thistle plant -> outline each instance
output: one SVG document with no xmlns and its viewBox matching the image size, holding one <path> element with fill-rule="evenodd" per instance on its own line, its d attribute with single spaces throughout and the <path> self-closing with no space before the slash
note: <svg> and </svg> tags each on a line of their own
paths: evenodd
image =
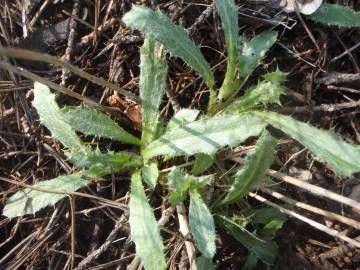
<svg viewBox="0 0 360 270">
<path fill-rule="evenodd" d="M 222 22 L 228 56 L 226 73 L 220 88 L 216 88 L 215 78 L 208 62 L 183 28 L 174 24 L 162 12 L 135 5 L 122 19 L 127 26 L 145 33 L 145 40 L 141 50 L 140 80 L 139 84 L 142 116 L 142 133 L 140 139 L 122 128 L 104 113 L 85 105 L 59 107 L 55 100 L 55 96 L 46 85 L 34 82 L 34 105 L 39 115 L 41 123 L 48 128 L 54 138 L 62 143 L 69 161 L 79 168 L 79 172 L 34 184 L 32 188 L 22 189 L 9 198 L 3 214 L 11 218 L 34 213 L 49 205 L 53 205 L 68 194 L 88 185 L 106 175 L 125 171 L 131 173 L 131 187 L 129 209 L 129 221 L 131 229 L 131 237 L 136 246 L 136 253 L 148 270 L 166 268 L 164 249 L 159 227 L 144 189 L 144 183 L 152 190 L 159 184 L 169 186 L 169 203 L 177 204 L 189 201 L 189 224 L 196 247 L 201 255 L 196 261 L 200 264 L 210 263 L 216 252 L 215 224 L 228 232 L 251 252 L 246 265 L 250 265 L 259 260 L 267 264 L 274 264 L 278 247 L 272 240 L 286 218 L 271 208 L 248 209 L 241 214 L 228 206 L 232 204 L 240 205 L 245 195 L 266 180 L 265 174 L 272 164 L 275 156 L 278 139 L 267 127 L 272 127 L 281 131 L 306 147 L 312 153 L 331 166 L 339 176 L 348 176 L 360 170 L 360 147 L 344 142 L 331 131 L 321 130 L 291 117 L 264 109 L 270 104 L 280 104 L 280 96 L 286 94 L 281 85 L 286 79 L 286 74 L 278 70 L 265 75 L 254 85 L 248 88 L 242 96 L 238 97 L 239 88 L 259 65 L 267 52 L 277 40 L 277 33 L 272 31 L 263 32 L 251 39 L 239 35 L 237 8 L 233 1 L 216 0 L 215 5 Z M 165 91 L 167 70 L 166 53 L 180 58 L 206 82 L 210 93 L 207 112 L 203 113 L 194 109 L 180 109 L 166 125 L 159 110 Z M 248 139 L 258 137 L 254 151 L 249 153 L 242 164 L 238 164 L 224 180 L 227 187 L 219 193 L 223 195 L 208 203 L 203 197 L 204 191 L 213 181 L 218 180 L 217 153 L 227 147 L 236 147 Z M 106 138 L 139 147 L 138 153 L 103 151 L 90 148 L 76 135 L 77 131 L 87 135 Z M 177 161 L 172 161 L 174 157 L 194 157 L 195 161 L 192 169 L 186 169 Z M 256 232 L 250 232 L 245 228 L 250 223 L 257 228 Z M 158 170 L 172 164 L 164 173 Z M 56 190 L 56 194 L 48 192 Z"/>
</svg>

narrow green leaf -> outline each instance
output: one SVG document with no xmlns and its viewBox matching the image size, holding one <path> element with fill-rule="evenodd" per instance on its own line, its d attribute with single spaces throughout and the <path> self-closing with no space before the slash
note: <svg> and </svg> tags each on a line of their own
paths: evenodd
<svg viewBox="0 0 360 270">
<path fill-rule="evenodd" d="M 215 84 L 215 80 L 209 65 L 203 56 L 200 50 L 193 42 L 183 28 L 172 23 L 169 18 L 158 10 L 154 11 L 148 8 L 140 6 L 134 6 L 129 12 L 124 15 L 123 20 L 127 26 L 135 28 L 147 34 L 153 35 L 156 40 L 163 44 L 170 53 L 181 58 L 190 66 L 199 73 L 202 78 L 206 81 L 210 89 L 214 89 Z"/>
<path fill-rule="evenodd" d="M 231 85 L 235 78 L 236 73 L 237 55 L 237 43 L 239 31 L 238 20 L 238 8 L 235 4 L 233 0 L 215 0 L 216 8 L 221 18 L 222 26 L 224 32 L 228 55 L 226 75 L 219 93 L 219 99 L 222 100 L 227 98 L 231 93 L 232 88 Z"/>
<path fill-rule="evenodd" d="M 169 131 L 182 126 L 188 123 L 195 121 L 195 120 L 200 112 L 201 111 L 189 109 L 181 109 L 175 114 L 169 122 L 166 128 L 165 132 L 169 132 Z M 175 157 L 169 153 L 168 155 L 164 156 L 164 161 L 166 161 L 170 160 Z"/>
<path fill-rule="evenodd" d="M 41 123 L 47 127 L 50 131 L 53 137 L 58 140 L 68 149 L 72 156 L 76 156 L 80 161 L 82 156 L 86 156 L 90 150 L 85 147 L 75 132 L 71 127 L 65 120 L 55 100 L 55 95 L 51 93 L 49 88 L 45 85 L 35 81 L 34 86 L 34 98 L 33 105 L 36 109 L 40 117 Z"/>
<path fill-rule="evenodd" d="M 222 27 L 224 34 L 229 56 L 227 57 L 232 58 L 236 61 L 237 49 L 237 43 L 239 31 L 238 20 L 238 8 L 233 0 L 215 0 L 216 9 L 219 14 L 221 19 Z"/>
<path fill-rule="evenodd" d="M 91 183 L 91 180 L 108 174 L 112 172 L 116 172 L 122 169 L 138 166 L 140 161 L 139 158 L 131 154 L 125 153 L 116 153 L 116 155 L 111 157 L 105 155 L 103 156 L 99 155 L 96 162 L 95 161 L 90 169 L 68 175 L 57 177 L 53 179 L 35 183 L 32 187 L 35 189 L 27 188 L 20 190 L 10 197 L 2 213 L 10 218 L 29 214 L 33 214 L 45 207 L 54 204 L 66 196 L 68 192 L 73 192 Z M 44 191 L 35 190 L 37 188 L 52 191 L 59 191 L 59 194 L 43 192 Z M 103 165 L 107 163 L 106 167 Z"/>
<path fill-rule="evenodd" d="M 190 192 L 189 218 L 189 226 L 193 235 L 195 242 L 197 247 L 204 257 L 208 258 L 212 258 L 216 251 L 215 240 L 216 238 L 214 221 L 212 216 L 201 196 L 196 189 L 191 189 Z"/>
<path fill-rule="evenodd" d="M 192 174 L 197 175 L 201 174 L 207 170 L 214 162 L 214 158 L 211 156 L 206 154 L 200 153 L 196 155 L 195 165 L 194 163 L 194 165 L 191 172 Z"/>
<path fill-rule="evenodd" d="M 257 66 L 259 66 L 266 53 L 273 45 L 276 41 L 277 37 L 277 33 L 272 31 L 266 31 L 259 34 L 249 41 L 245 41 L 243 45 L 243 49 L 241 54 L 238 59 L 238 65 L 239 73 L 241 77 L 245 77 L 251 73 Z"/>
<path fill-rule="evenodd" d="M 211 155 L 215 154 L 217 150 L 227 145 L 231 146 L 235 146 L 252 136 L 256 136 L 261 132 L 265 125 L 259 118 L 249 115 L 225 114 L 223 115 L 218 115 L 211 118 L 204 118 L 167 132 L 157 140 L 151 143 L 143 153 L 145 159 L 160 155 L 165 155 L 170 154 L 174 156 L 189 155 L 200 153 Z"/>
<path fill-rule="evenodd" d="M 207 258 L 203 256 L 200 256 L 195 259 L 197 270 L 213 270 L 215 269 L 212 262 L 212 259 Z"/>
<path fill-rule="evenodd" d="M 266 224 L 272 221 L 273 220 L 281 220 L 285 221 L 287 219 L 287 215 L 283 213 L 282 213 L 276 209 L 271 207 L 263 207 L 265 208 L 255 209 L 251 209 L 248 214 L 250 219 L 252 223 L 261 224 Z"/>
<path fill-rule="evenodd" d="M 278 248 L 276 244 L 272 242 L 264 241 L 250 233 L 246 230 L 238 225 L 228 218 L 224 216 L 216 215 L 216 220 L 218 224 L 251 252 L 255 254 L 258 258 L 266 264 L 271 265 L 273 264 L 277 256 L 278 252 Z"/>
<path fill-rule="evenodd" d="M 171 191 L 169 198 L 169 202 L 172 204 L 178 204 L 185 200 L 188 194 L 188 190 L 190 187 L 190 180 L 186 175 L 181 169 L 177 167 L 173 167 L 170 172 L 168 176 L 168 184 Z"/>
<path fill-rule="evenodd" d="M 268 223 L 261 229 L 258 231 L 258 235 L 259 235 L 265 240 L 272 240 L 275 238 L 277 231 L 281 229 L 285 221 L 284 219 L 274 219 Z"/>
<path fill-rule="evenodd" d="M 160 123 L 160 114 L 159 109 L 164 93 L 165 93 L 166 83 L 167 65 L 161 49 L 161 45 L 150 36 L 145 39 L 143 46 L 141 48 L 140 75 L 139 87 L 140 91 L 142 122 L 142 144 L 145 146 L 152 142 L 157 136 Z"/>
<path fill-rule="evenodd" d="M 246 160 L 246 165 L 238 171 L 235 175 L 235 179 L 227 195 L 224 199 L 220 204 L 225 204 L 230 203 L 242 198 L 246 194 L 253 189 L 264 179 L 266 171 L 271 165 L 274 159 L 274 153 L 277 142 L 275 138 L 271 136 L 269 132 L 265 130 L 261 136 L 258 140 L 256 146 L 255 153 L 249 154 Z"/>
<path fill-rule="evenodd" d="M 265 80 L 258 82 L 258 84 L 246 90 L 245 94 L 236 100 L 232 105 L 227 108 L 227 111 L 234 111 L 243 112 L 252 109 L 260 104 L 265 105 L 273 103 L 276 103 L 280 105 L 280 96 L 285 93 L 280 84 L 283 80 L 286 75 L 285 73 L 280 72 L 276 72 L 270 73 L 264 76 Z"/>
<path fill-rule="evenodd" d="M 127 152 L 114 152 L 116 153 L 110 151 L 105 153 L 102 153 L 98 150 L 92 152 L 88 155 L 86 161 L 88 163 L 83 165 L 86 167 L 95 167 L 99 168 L 101 167 L 108 172 L 103 174 L 103 175 L 117 172 L 125 168 L 136 167 L 142 166 L 143 162 L 140 156 Z"/>
<path fill-rule="evenodd" d="M 281 130 L 291 137 L 295 139 L 308 148 L 312 152 L 331 165 L 339 175 L 349 176 L 354 173 L 360 171 L 360 145 L 353 145 L 345 142 L 338 137 L 332 132 L 321 130 L 311 126 L 311 125 L 296 120 L 288 116 L 286 116 L 272 112 L 264 111 L 257 111 L 253 114 L 258 116 L 273 126 Z"/>
<path fill-rule="evenodd" d="M 147 200 L 141 181 L 141 175 L 139 170 L 132 175 L 131 182 L 131 190 L 129 208 L 129 220 L 131 231 L 131 237 L 136 246 L 136 254 L 143 262 L 145 269 L 150 270 L 159 270 L 166 269 L 166 263 L 163 251 L 164 247 L 161 239 L 159 227 L 154 215 L 153 211 Z"/>
<path fill-rule="evenodd" d="M 193 122 L 196 119 L 200 112 L 199 110 L 191 109 L 181 109 L 175 114 L 169 122 L 167 126 L 166 131 L 169 131 L 175 128 L 180 127 L 187 123 Z"/>
<path fill-rule="evenodd" d="M 137 145 L 140 145 L 140 140 L 131 134 L 126 131 L 122 128 L 116 123 L 107 115 L 93 108 L 82 106 L 67 106 L 61 109 L 61 113 L 64 115 L 63 120 L 74 129 L 83 133 L 86 135 L 90 135 L 108 138 L 126 143 Z"/>
<path fill-rule="evenodd" d="M 360 13 L 356 12 L 349 7 L 337 4 L 333 4 L 323 3 L 317 11 L 311 15 L 306 17 L 316 22 L 323 23 L 329 25 L 344 27 L 360 27 Z"/>
<path fill-rule="evenodd" d="M 258 262 L 258 260 L 257 256 L 253 253 L 251 252 L 248 256 L 243 267 L 243 269 L 251 269 L 255 268 Z"/>
<path fill-rule="evenodd" d="M 186 175 L 186 174 L 181 168 L 174 166 L 171 169 L 169 174 L 168 175 L 168 184 L 170 188 L 176 190 L 176 191 L 187 190 L 189 186 L 188 181 L 185 181 Z"/>
<path fill-rule="evenodd" d="M 142 177 L 144 181 L 152 190 L 155 189 L 155 188 L 159 174 L 158 168 L 156 163 L 149 163 L 151 164 L 146 164 L 141 168 Z"/>
</svg>

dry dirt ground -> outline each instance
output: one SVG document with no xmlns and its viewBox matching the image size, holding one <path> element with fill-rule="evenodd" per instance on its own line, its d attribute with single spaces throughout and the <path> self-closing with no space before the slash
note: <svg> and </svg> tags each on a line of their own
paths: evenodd
<svg viewBox="0 0 360 270">
<path fill-rule="evenodd" d="M 122 15 L 131 8 L 131 4 L 145 4 L 153 9 L 157 6 L 175 22 L 187 28 L 193 40 L 198 44 L 219 79 L 224 76 L 226 55 L 220 22 L 209 0 L 144 1 L 114 0 L 29 1 L 15 0 L 0 0 L 0 43 L 3 47 L 14 46 L 44 52 L 70 62 L 92 74 L 113 82 L 137 94 L 139 70 L 139 48 L 144 40 L 141 33 L 127 29 L 121 21 Z M 276 30 L 279 34 L 278 40 L 263 63 L 250 78 L 249 84 L 257 81 L 260 75 L 278 69 L 289 73 L 285 88 L 288 96 L 282 98 L 282 106 L 274 109 L 311 123 L 319 128 L 332 129 L 347 142 L 360 143 L 359 100 L 360 96 L 359 77 L 343 81 L 326 77 L 334 72 L 342 74 L 360 74 L 359 29 L 344 29 L 316 24 L 307 20 L 301 21 L 296 15 L 283 13 L 271 2 L 238 1 L 241 32 L 249 38 L 266 29 Z M 139 269 L 134 263 L 134 245 L 130 240 L 126 212 L 106 205 L 95 199 L 78 197 L 75 202 L 75 212 L 71 213 L 68 198 L 31 216 L 12 219 L 0 216 L 0 269 L 70 269 L 72 255 L 75 269 Z M 20 188 L 16 183 L 28 184 L 66 174 L 76 169 L 66 161 L 61 146 L 39 122 L 37 115 L 31 104 L 33 82 L 0 69 L 0 211 L 10 196 Z M 259 262 L 258 269 L 360 269 L 360 252 L 294 218 L 289 218 L 276 238 L 281 251 L 276 264 L 270 268 Z M 10 60 L 13 65 L 19 66 L 66 87 L 103 105 L 115 108 L 112 117 L 134 134 L 139 134 L 140 118 L 139 106 L 110 91 L 44 63 Z M 274 168 L 286 174 L 355 199 L 360 197 L 359 178 L 338 179 L 330 169 L 314 158 L 298 144 L 292 142 L 281 146 Z M 175 106 L 203 109 L 208 96 L 205 85 L 179 59 L 167 57 L 169 68 L 167 94 L 162 106 L 162 114 L 166 120 L 173 115 Z M 216 269 L 240 269 L 248 252 L 235 240 L 217 227 L 217 252 L 214 262 Z M 168 265 L 170 269 L 189 269 L 183 238 L 179 232 L 177 218 L 172 214 L 162 233 L 167 249 Z M 124 174 L 110 176 L 103 182 L 90 186 L 82 192 L 128 204 L 129 176 Z M 283 183 L 280 187 L 281 192 L 296 200 L 359 220 L 358 214 L 328 199 L 316 197 L 296 187 Z M 360 236 L 359 232 L 352 228 L 297 208 L 298 212 L 354 239 Z M 167 191 L 159 187 L 155 192 L 147 194 L 158 218 L 166 207 Z M 133 150 L 107 140 L 98 142 L 104 148 Z M 80 104 L 77 100 L 64 95 L 58 95 L 59 104 Z M 360 4 L 355 0 L 344 0 L 344 4 L 360 11 Z M 93 138 L 83 138 L 91 144 Z M 75 213 L 75 224 L 70 218 Z M 251 204 L 258 205 L 256 201 L 250 200 Z M 70 228 L 75 228 L 72 236 Z"/>
</svg>

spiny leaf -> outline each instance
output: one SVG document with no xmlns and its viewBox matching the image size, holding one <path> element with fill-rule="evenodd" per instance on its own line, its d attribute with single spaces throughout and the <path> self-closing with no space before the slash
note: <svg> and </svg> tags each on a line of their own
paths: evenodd
<svg viewBox="0 0 360 270">
<path fill-rule="evenodd" d="M 224 115 L 218 115 L 211 118 L 205 118 L 182 126 L 165 133 L 165 134 L 155 141 L 151 143 L 143 154 L 146 159 L 156 156 L 170 154 L 174 156 L 191 155 L 198 153 L 203 153 L 211 155 L 215 154 L 218 149 L 220 149 L 226 145 L 235 146 L 252 136 L 258 135 L 264 127 L 264 123 L 259 118 L 248 115 L 226 114 Z"/>
<path fill-rule="evenodd" d="M 260 64 L 266 53 L 273 45 L 276 41 L 277 37 L 277 33 L 272 31 L 266 31 L 259 34 L 249 41 L 245 41 L 243 45 L 242 53 L 238 59 L 238 65 L 239 73 L 241 77 L 245 77 L 248 75 Z"/>
<path fill-rule="evenodd" d="M 191 188 L 193 188 L 198 189 L 198 190 L 203 188 L 207 185 L 208 185 L 212 182 L 214 178 L 214 174 L 210 174 L 212 175 L 207 175 L 197 176 L 189 175 L 189 176 L 191 180 Z"/>
<path fill-rule="evenodd" d="M 86 161 L 87 163 L 85 167 L 93 167 L 95 166 L 99 168 L 101 167 L 108 172 L 103 174 L 103 175 L 116 172 L 125 168 L 134 167 L 140 167 L 143 163 L 141 157 L 131 153 L 125 152 L 111 152 L 111 151 L 103 153 L 98 150 L 94 150 L 87 157 Z"/>
<path fill-rule="evenodd" d="M 257 142 L 256 145 L 255 153 L 249 154 L 246 160 L 246 165 L 242 168 L 235 174 L 234 181 L 227 195 L 221 203 L 221 204 L 225 204 L 233 202 L 241 198 L 254 188 L 264 179 L 266 171 L 271 165 L 274 159 L 274 152 L 277 141 L 275 138 L 270 135 L 270 133 L 265 130 Z"/>
<path fill-rule="evenodd" d="M 228 107 L 227 111 L 233 111 L 235 110 L 239 112 L 243 112 L 253 108 L 260 104 L 265 105 L 269 104 L 274 103 L 280 104 L 280 96 L 285 93 L 280 84 L 282 82 L 280 74 L 286 74 L 279 72 L 272 72 L 263 77 L 267 78 L 256 85 L 247 90 L 244 95 L 239 98 L 229 107 Z"/>
<path fill-rule="evenodd" d="M 69 151 L 72 156 L 77 158 L 74 160 L 82 160 L 82 157 L 87 155 L 90 151 L 83 144 L 69 124 L 65 121 L 64 117 L 59 108 L 55 100 L 55 95 L 51 93 L 49 88 L 45 85 L 35 81 L 34 86 L 34 98 L 33 105 L 36 109 L 40 117 L 41 123 L 47 127 L 50 131 L 53 137 L 61 142 Z"/>
<path fill-rule="evenodd" d="M 249 223 L 250 225 L 251 220 L 251 216 L 246 216 L 240 213 L 238 213 L 234 212 L 233 214 L 232 212 L 232 221 L 239 225 L 240 227 L 245 228 Z M 238 206 L 243 209 L 245 209 L 249 206 L 244 204 L 243 205 L 242 201 L 239 201 L 239 205 Z M 229 215 L 230 214 L 226 215 L 229 216 Z"/>
<path fill-rule="evenodd" d="M 45 85 L 35 82 L 34 85 L 34 100 L 33 105 L 37 110 L 41 121 L 51 132 L 53 137 L 59 140 L 69 151 L 67 155 L 72 162 L 81 167 L 89 167 L 100 164 L 105 168 L 111 168 L 116 171 L 119 166 L 122 167 L 124 160 L 128 161 L 130 157 L 135 157 L 133 155 L 122 153 L 115 153 L 109 152 L 104 154 L 97 151 L 92 151 L 84 146 L 71 126 L 72 124 L 80 129 L 78 130 L 85 131 L 91 124 L 94 132 L 90 135 L 99 135 L 104 132 L 112 133 L 115 137 L 117 135 L 123 138 L 127 138 L 135 143 L 139 141 L 137 138 L 120 129 L 117 125 L 113 124 L 111 119 L 97 111 L 84 107 L 76 107 L 60 110 L 55 100 L 55 95 L 50 92 L 49 88 Z M 87 121 L 87 117 L 99 121 L 96 133 L 94 122 Z M 117 129 L 118 133 L 114 133 Z M 138 159 L 137 163 L 140 163 Z"/>
<path fill-rule="evenodd" d="M 360 171 L 360 145 L 353 145 L 345 142 L 332 133 L 331 132 L 318 129 L 308 124 L 296 120 L 288 116 L 286 116 L 272 112 L 261 111 L 257 111 L 253 113 L 273 126 L 281 130 L 291 137 L 295 139 L 308 148 L 312 152 L 331 165 L 339 175 L 349 176 L 354 173 Z"/>
<path fill-rule="evenodd" d="M 337 4 L 333 4 L 323 3 L 321 7 L 317 11 L 311 15 L 306 17 L 316 22 L 324 23 L 324 24 L 337 26 L 344 27 L 360 27 L 360 13 L 356 12 L 349 7 Z"/>
<path fill-rule="evenodd" d="M 276 71 L 265 74 L 262 76 L 265 80 L 279 85 L 285 81 L 287 77 L 288 73 L 285 73 L 279 70 L 276 70 Z"/>
<path fill-rule="evenodd" d="M 140 75 L 139 87 L 140 91 L 142 122 L 142 138 L 141 138 L 143 146 L 146 146 L 154 140 L 157 136 L 160 123 L 160 116 L 159 107 L 165 92 L 166 84 L 167 65 L 159 43 L 154 40 L 150 35 L 145 40 L 143 45 L 141 48 Z"/>
<path fill-rule="evenodd" d="M 196 158 L 195 163 L 192 169 L 191 173 L 195 175 L 198 175 L 206 171 L 214 162 L 214 157 L 211 156 L 206 154 L 200 153 L 196 155 Z"/>
<path fill-rule="evenodd" d="M 131 134 L 126 131 L 122 128 L 116 123 L 107 115 L 93 108 L 82 106 L 67 106 L 61 109 L 61 113 L 64 115 L 63 120 L 74 129 L 83 133 L 86 135 L 90 135 L 108 138 L 126 143 L 137 145 L 140 145 L 140 140 Z"/>
<path fill-rule="evenodd" d="M 130 215 L 129 220 L 131 231 L 131 237 L 136 246 L 136 254 L 143 262 L 145 269 L 150 270 L 159 270 L 166 269 L 166 264 L 163 251 L 164 247 L 161 239 L 159 227 L 154 215 L 153 211 L 147 200 L 141 181 L 141 175 L 139 170 L 132 175 L 131 182 L 131 190 L 129 208 Z"/>
<path fill-rule="evenodd" d="M 83 156 L 72 155 L 72 153 L 68 153 L 68 158 L 78 166 L 88 168 L 95 167 L 102 168 L 110 173 L 115 172 L 123 168 L 124 162 L 126 162 L 128 167 L 138 167 L 143 165 L 143 161 L 141 157 L 131 153 L 125 152 L 111 152 L 113 151 L 102 152 L 98 149 L 90 152 Z"/>
<path fill-rule="evenodd" d="M 149 163 L 151 164 L 146 164 L 141 168 L 142 177 L 144 181 L 152 190 L 155 188 L 159 174 L 158 168 L 156 163 Z"/>
<path fill-rule="evenodd" d="M 227 217 L 219 215 L 216 215 L 216 220 L 219 225 L 250 251 L 255 254 L 258 258 L 266 264 L 271 265 L 273 264 L 277 256 L 278 248 L 276 244 L 272 242 L 264 241 L 259 238 L 254 236 Z"/>
<path fill-rule="evenodd" d="M 237 52 L 237 43 L 239 30 L 238 23 L 238 8 L 235 4 L 233 0 L 216 0 L 215 2 L 217 10 L 221 18 L 222 28 L 224 32 L 227 49 L 228 56 L 227 65 L 227 70 L 225 76 L 225 78 L 219 93 L 219 99 L 221 100 L 225 99 L 230 95 L 232 90 L 231 85 L 234 79 L 236 74 Z"/>
<path fill-rule="evenodd" d="M 166 131 L 168 131 L 181 126 L 187 123 L 193 122 L 196 119 L 200 112 L 199 110 L 191 109 L 181 109 L 175 114 L 169 122 L 166 128 Z"/>
<path fill-rule="evenodd" d="M 121 169 L 137 166 L 140 160 L 133 155 L 126 153 L 117 153 L 113 157 L 114 159 L 105 158 L 99 155 L 97 160 L 90 169 L 68 175 L 62 176 L 49 180 L 38 182 L 33 185 L 35 189 L 29 188 L 22 189 L 10 197 L 4 209 L 3 214 L 11 218 L 28 214 L 32 214 L 49 205 L 53 205 L 58 201 L 66 196 L 67 193 L 75 191 L 91 183 L 91 180 L 101 177 L 110 173 L 119 171 Z M 58 194 L 43 192 L 44 191 L 34 190 L 37 188 L 40 189 L 62 192 Z M 108 161 L 107 167 L 103 166 L 105 160 Z"/>
<path fill-rule="evenodd" d="M 197 247 L 204 257 L 208 258 L 212 258 L 214 255 L 216 250 L 215 243 L 216 238 L 214 221 L 212 216 L 201 196 L 196 189 L 191 189 L 190 192 L 189 218 L 189 226 L 194 237 L 195 242 Z"/>
<path fill-rule="evenodd" d="M 129 12 L 124 15 L 123 20 L 127 26 L 135 28 L 145 33 L 153 35 L 156 40 L 163 44 L 170 53 L 181 58 L 190 66 L 200 74 L 207 83 L 210 89 L 214 89 L 215 81 L 209 65 L 201 53 L 200 49 L 197 47 L 189 37 L 183 28 L 172 23 L 169 18 L 158 10 L 154 11 L 148 8 L 140 6 L 134 6 Z"/>
<path fill-rule="evenodd" d="M 3 212 L 4 215 L 11 218 L 28 214 L 33 214 L 45 207 L 49 205 L 54 205 L 56 202 L 65 197 L 67 192 L 73 192 L 83 187 L 87 186 L 90 182 L 82 178 L 86 173 L 86 171 L 64 176 L 60 176 L 56 178 L 50 180 L 39 182 L 33 185 L 34 188 L 38 188 L 42 189 L 63 191 L 64 193 L 61 194 L 47 193 L 29 188 L 22 189 L 9 198 Z"/>
<path fill-rule="evenodd" d="M 197 177 L 188 174 L 183 171 L 177 167 L 173 167 L 170 172 L 168 176 L 168 184 L 171 191 L 169 198 L 169 202 L 173 204 L 178 204 L 185 200 L 187 196 L 189 189 L 202 189 L 213 180 L 214 175 L 208 175 Z"/>
</svg>

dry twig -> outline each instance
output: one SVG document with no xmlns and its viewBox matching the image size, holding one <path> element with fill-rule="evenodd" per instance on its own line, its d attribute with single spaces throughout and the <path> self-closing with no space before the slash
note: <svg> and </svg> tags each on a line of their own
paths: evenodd
<svg viewBox="0 0 360 270">
<path fill-rule="evenodd" d="M 315 221 L 301 215 L 295 212 L 282 207 L 264 198 L 263 197 L 252 192 L 251 193 L 250 191 L 249 196 L 254 198 L 259 201 L 272 207 L 277 209 L 281 212 L 298 219 L 323 232 L 331 236 L 339 239 L 344 241 L 350 245 L 356 247 L 356 248 L 360 248 L 360 242 L 343 235 L 337 231 L 329 228 Z"/>
</svg>

